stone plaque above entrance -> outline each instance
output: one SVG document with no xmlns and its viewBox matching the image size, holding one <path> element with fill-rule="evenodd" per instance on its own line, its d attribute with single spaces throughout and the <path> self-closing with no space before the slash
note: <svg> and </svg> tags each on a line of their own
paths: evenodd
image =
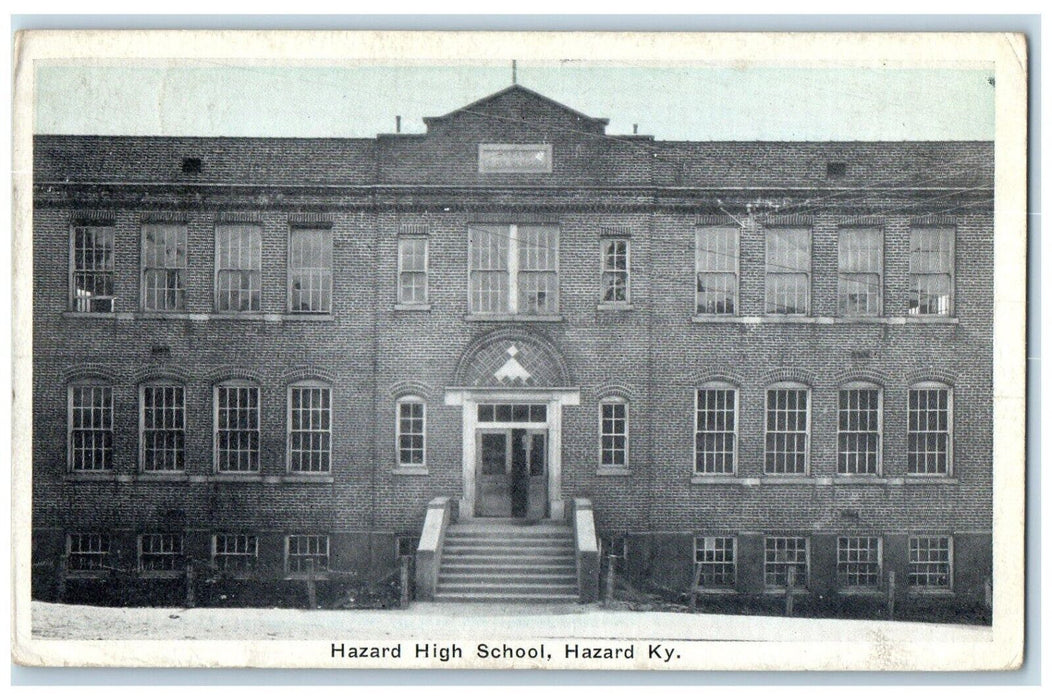
<svg viewBox="0 0 1052 700">
<path fill-rule="evenodd" d="M 479 173 L 552 173 L 552 148 L 550 144 L 479 144 Z"/>
<path fill-rule="evenodd" d="M 554 347 L 546 341 L 521 334 L 502 331 L 485 337 L 467 349 L 457 369 L 456 385 L 464 387 L 536 387 L 551 388 L 568 386 L 569 382 L 566 368 Z"/>
</svg>

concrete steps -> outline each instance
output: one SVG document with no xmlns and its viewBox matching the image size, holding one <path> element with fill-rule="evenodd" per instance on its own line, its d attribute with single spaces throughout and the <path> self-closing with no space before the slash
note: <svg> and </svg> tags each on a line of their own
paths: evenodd
<svg viewBox="0 0 1052 700">
<path fill-rule="evenodd" d="M 439 570 L 435 601 L 515 603 L 566 603 L 578 600 L 577 568 L 572 532 L 569 526 L 548 522 L 525 524 L 517 521 L 480 519 L 469 522 L 450 525 L 447 529 Z"/>
</svg>

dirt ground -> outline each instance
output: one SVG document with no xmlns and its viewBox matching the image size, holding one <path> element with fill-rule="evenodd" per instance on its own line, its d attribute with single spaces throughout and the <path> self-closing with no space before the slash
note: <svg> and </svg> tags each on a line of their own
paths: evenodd
<svg viewBox="0 0 1052 700">
<path fill-rule="evenodd" d="M 319 610 L 236 608 L 119 608 L 65 605 L 33 601 L 31 608 L 32 637 L 41 639 L 72 640 L 258 640 L 411 639 L 435 635 L 470 638 L 495 637 L 510 639 L 535 637 L 558 638 L 595 638 L 654 637 L 700 640 L 751 640 L 796 641 L 804 637 L 826 641 L 850 641 L 873 638 L 875 623 L 867 621 L 696 614 L 676 612 L 639 612 L 573 604 L 559 606 L 413 603 L 405 610 Z M 990 640 L 990 627 L 909 622 L 879 624 L 881 642 L 907 639 L 940 642 L 982 642 Z"/>
</svg>

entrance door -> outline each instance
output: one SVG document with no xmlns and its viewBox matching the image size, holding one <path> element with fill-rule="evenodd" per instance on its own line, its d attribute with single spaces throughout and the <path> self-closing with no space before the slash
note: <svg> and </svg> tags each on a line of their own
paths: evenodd
<svg viewBox="0 0 1052 700">
<path fill-rule="evenodd" d="M 507 428 L 479 430 L 477 434 L 477 450 L 478 460 L 476 476 L 477 491 L 476 504 L 476 515 L 483 517 L 511 517 L 535 520 L 547 517 L 547 431 L 542 429 Z"/>
</svg>

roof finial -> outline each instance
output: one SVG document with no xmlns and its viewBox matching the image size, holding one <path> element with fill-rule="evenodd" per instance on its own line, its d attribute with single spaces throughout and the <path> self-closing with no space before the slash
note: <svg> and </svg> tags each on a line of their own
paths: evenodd
<svg viewBox="0 0 1052 700">
<path fill-rule="evenodd" d="M 512 59 L 512 83 L 513 85 L 517 84 L 517 61 Z"/>
</svg>

